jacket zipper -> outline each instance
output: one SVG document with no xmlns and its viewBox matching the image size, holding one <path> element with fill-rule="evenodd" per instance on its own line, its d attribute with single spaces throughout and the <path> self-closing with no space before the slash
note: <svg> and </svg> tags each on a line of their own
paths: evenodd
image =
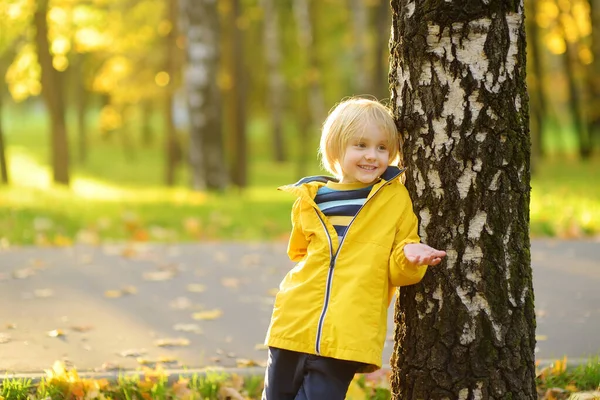
<svg viewBox="0 0 600 400">
<path fill-rule="evenodd" d="M 329 243 L 330 255 L 330 262 L 328 270 L 324 303 L 319 320 L 318 325 L 315 348 L 316 354 L 320 356 L 320 343 L 322 335 L 322 329 L 328 306 L 332 283 L 335 264 L 336 261 L 349 230 L 357 216 L 367 203 L 370 200 L 385 186 L 396 178 L 395 176 L 383 185 L 369 198 L 365 202 L 357 212 L 348 225 L 343 238 L 335 254 L 333 254 L 333 248 L 331 236 L 330 236 L 325 223 L 316 208 L 315 211 L 323 227 Z"/>
</svg>

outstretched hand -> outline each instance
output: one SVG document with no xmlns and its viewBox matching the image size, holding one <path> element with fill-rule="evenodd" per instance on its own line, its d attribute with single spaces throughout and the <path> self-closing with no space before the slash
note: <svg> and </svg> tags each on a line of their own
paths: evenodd
<svg viewBox="0 0 600 400">
<path fill-rule="evenodd" d="M 423 265 L 427 265 L 434 266 L 441 262 L 442 258 L 446 256 L 446 252 L 444 251 L 435 249 L 425 244 L 421 243 L 415 243 L 411 244 L 406 244 L 404 247 L 404 253 L 407 259 L 411 264 L 419 266 Z"/>
</svg>

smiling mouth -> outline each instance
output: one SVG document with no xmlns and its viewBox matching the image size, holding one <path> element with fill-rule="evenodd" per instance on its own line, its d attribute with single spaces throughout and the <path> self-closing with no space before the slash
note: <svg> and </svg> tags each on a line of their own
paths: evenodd
<svg viewBox="0 0 600 400">
<path fill-rule="evenodd" d="M 378 168 L 374 166 L 359 166 L 359 168 L 370 171 L 376 170 Z"/>
</svg>

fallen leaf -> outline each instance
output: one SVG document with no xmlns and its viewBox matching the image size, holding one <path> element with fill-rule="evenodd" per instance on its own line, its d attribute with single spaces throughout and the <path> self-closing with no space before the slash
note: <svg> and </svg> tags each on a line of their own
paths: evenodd
<svg viewBox="0 0 600 400">
<path fill-rule="evenodd" d="M 121 290 L 123 294 L 128 295 L 132 295 L 137 293 L 138 291 L 136 287 L 132 285 L 126 285 L 128 286 L 124 286 Z"/>
<path fill-rule="evenodd" d="M 162 355 L 158 357 L 157 361 L 161 363 L 167 364 L 171 364 L 179 362 L 178 361 L 175 357 L 166 355 Z"/>
<path fill-rule="evenodd" d="M 262 343 L 258 343 L 260 344 L 256 344 L 254 347 L 255 350 L 268 350 L 268 346 Z"/>
<path fill-rule="evenodd" d="M 33 268 L 25 268 L 21 269 L 15 270 L 12 273 L 13 278 L 18 279 L 25 279 L 34 275 L 35 275 L 35 272 Z"/>
<path fill-rule="evenodd" d="M 236 358 L 236 363 L 237 367 L 242 368 L 247 368 L 255 366 L 258 366 L 258 363 L 250 359 L 238 358 L 237 360 Z"/>
<path fill-rule="evenodd" d="M 159 271 L 147 272 L 143 274 L 143 279 L 150 281 L 164 281 L 169 280 L 173 278 L 175 274 L 174 271 L 168 270 L 162 270 L 164 271 Z"/>
<path fill-rule="evenodd" d="M 6 325 L 6 329 L 17 329 L 17 325 L 14 323 L 7 323 Z"/>
<path fill-rule="evenodd" d="M 65 336 L 65 334 L 63 330 L 59 329 L 57 329 L 47 332 L 47 335 L 51 337 L 60 337 Z"/>
<path fill-rule="evenodd" d="M 240 283 L 239 279 L 235 278 L 224 278 L 222 279 L 221 280 L 221 284 L 225 287 L 229 288 L 236 289 L 239 287 L 239 283 Z"/>
<path fill-rule="evenodd" d="M 206 286 L 202 284 L 193 283 L 187 285 L 187 291 L 195 293 L 200 293 L 205 291 L 206 290 Z"/>
<path fill-rule="evenodd" d="M 241 261 L 244 266 L 256 265 L 260 265 L 260 261 L 261 255 L 257 253 L 253 254 L 248 254 L 244 256 L 243 256 Z"/>
<path fill-rule="evenodd" d="M 96 371 L 113 371 L 122 369 L 120 365 L 115 363 L 109 362 L 105 362 L 99 368 L 95 368 Z"/>
<path fill-rule="evenodd" d="M 108 290 L 104 292 L 104 296 L 107 298 L 120 298 L 122 295 L 122 291 L 120 290 Z"/>
<path fill-rule="evenodd" d="M 538 341 L 545 341 L 549 338 L 548 337 L 547 335 L 537 335 L 535 337 L 537 342 Z"/>
<path fill-rule="evenodd" d="M 38 298 L 48 298 L 53 296 L 54 294 L 53 290 L 51 289 L 36 289 L 38 290 L 34 290 L 34 296 Z"/>
<path fill-rule="evenodd" d="M 2 344 L 7 343 L 11 341 L 11 337 L 8 334 L 0 333 L 0 344 Z"/>
<path fill-rule="evenodd" d="M 181 347 L 185 346 L 189 346 L 190 343 L 189 339 L 183 338 L 163 338 L 155 341 L 154 344 L 159 347 L 164 347 L 179 346 Z"/>
<path fill-rule="evenodd" d="M 139 357 L 147 353 L 147 349 L 126 349 L 116 354 L 120 355 L 122 357 Z"/>
<path fill-rule="evenodd" d="M 245 396 L 244 398 L 239 392 L 232 388 L 223 386 L 219 390 L 219 397 L 222 398 L 230 399 L 235 400 L 245 400 Z"/>
<path fill-rule="evenodd" d="M 214 254 L 214 260 L 220 263 L 227 263 L 229 259 L 227 254 L 219 251 Z"/>
<path fill-rule="evenodd" d="M 196 320 L 213 320 L 217 319 L 221 317 L 223 313 L 220 309 L 214 309 L 212 310 L 211 310 L 199 312 L 192 314 L 192 318 Z"/>
<path fill-rule="evenodd" d="M 184 309 L 188 309 L 192 307 L 192 303 L 191 300 L 185 297 L 178 297 L 169 303 L 170 307 L 176 309 L 182 310 Z"/>
<path fill-rule="evenodd" d="M 198 324 L 177 324 L 172 328 L 177 331 L 178 331 L 194 333 L 198 334 L 202 334 L 203 332 L 201 328 Z"/>
</svg>

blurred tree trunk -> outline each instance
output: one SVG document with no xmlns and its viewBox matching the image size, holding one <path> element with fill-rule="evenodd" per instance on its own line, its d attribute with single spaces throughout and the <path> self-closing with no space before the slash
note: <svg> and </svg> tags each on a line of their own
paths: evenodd
<svg viewBox="0 0 600 400">
<path fill-rule="evenodd" d="M 312 127 L 324 120 L 323 97 L 315 46 L 313 26 L 310 9 L 310 0 L 295 0 L 293 4 L 294 18 L 296 19 L 298 43 L 304 59 L 306 68 L 299 90 L 297 92 L 297 98 L 299 103 L 298 110 L 298 116 L 299 142 L 298 146 L 299 152 L 298 157 L 297 172 L 300 177 L 306 174 L 306 163 L 312 152 L 309 132 Z"/>
<path fill-rule="evenodd" d="M 178 34 L 177 18 L 178 18 L 178 0 L 167 0 L 167 19 L 170 24 L 170 29 L 165 38 L 165 63 L 164 68 L 169 77 L 169 81 L 165 87 L 164 97 L 162 98 L 163 104 L 163 113 L 165 133 L 165 184 L 168 186 L 173 186 L 175 182 L 176 167 L 181 159 L 181 149 L 174 122 L 173 109 L 174 105 L 175 77 L 179 68 L 179 60 L 176 42 Z"/>
<path fill-rule="evenodd" d="M 242 32 L 242 28 L 239 21 L 242 15 L 241 4 L 241 0 L 232 0 L 232 9 L 230 15 L 229 25 L 232 30 L 232 42 L 230 59 L 232 62 L 232 97 L 229 106 L 233 108 L 232 113 L 233 119 L 231 127 L 232 131 L 233 147 L 233 153 L 231 159 L 231 179 L 234 184 L 240 188 L 247 187 L 247 172 L 248 168 L 247 157 L 246 118 L 246 82 L 244 48 Z"/>
<path fill-rule="evenodd" d="M 542 58 L 542 53 L 540 52 L 539 27 L 536 21 L 537 9 L 537 0 L 526 0 L 525 3 L 527 18 L 526 17 L 527 42 L 528 56 L 527 61 L 531 69 L 532 73 L 527 76 L 528 89 L 530 96 L 530 112 L 532 117 L 531 130 L 532 152 L 532 166 L 537 165 L 537 161 L 544 156 L 543 143 L 543 135 L 545 127 L 545 121 L 548 116 L 546 104 L 546 100 L 543 88 L 543 82 L 544 74 Z"/>
<path fill-rule="evenodd" d="M 192 187 L 197 190 L 217 190 L 224 189 L 227 185 L 227 175 L 223 149 L 223 139 L 221 122 L 222 106 L 220 91 L 217 80 L 218 76 L 220 55 L 219 38 L 219 21 L 216 0 L 183 0 L 181 9 L 182 17 L 187 26 L 181 30 L 187 34 L 187 52 L 186 87 L 190 127 L 189 159 L 192 178 Z"/>
<path fill-rule="evenodd" d="M 85 54 L 78 53 L 73 56 L 73 74 L 72 79 L 74 82 L 74 96 L 73 103 L 76 109 L 77 121 L 78 153 L 78 159 L 81 164 L 85 163 L 87 159 L 88 149 L 86 118 L 89 100 L 89 93 L 86 88 L 85 75 Z"/>
<path fill-rule="evenodd" d="M 152 126 L 152 118 L 154 106 L 152 99 L 146 99 L 140 103 L 141 109 L 142 118 L 141 125 L 141 139 L 142 145 L 146 147 L 150 147 L 154 142 L 154 132 Z"/>
<path fill-rule="evenodd" d="M 3 103 L 5 91 L 0 88 L 0 176 L 1 182 L 5 184 L 9 184 L 10 178 L 8 163 L 7 158 L 7 146 L 5 140 L 3 128 Z M 8 68 L 10 61 L 14 55 L 12 50 L 8 50 L 3 56 L 0 56 L 0 77 L 4 77 Z"/>
<path fill-rule="evenodd" d="M 53 181 L 60 184 L 69 185 L 69 162 L 68 139 L 65 121 L 65 112 L 64 91 L 62 85 L 62 76 L 53 66 L 48 39 L 48 27 L 47 22 L 48 0 L 37 0 L 37 8 L 33 18 L 36 35 L 35 37 L 38 59 L 41 69 L 41 73 L 42 93 L 45 103 L 50 115 L 51 127 L 51 161 L 53 172 Z"/>
<path fill-rule="evenodd" d="M 262 0 L 262 4 L 264 11 L 264 32 L 265 54 L 267 65 L 269 116 L 274 158 L 276 162 L 282 162 L 286 161 L 285 145 L 283 130 L 284 94 L 284 78 L 281 70 L 282 58 L 280 41 L 279 14 L 275 0 Z"/>
<path fill-rule="evenodd" d="M 122 123 L 121 127 L 117 129 L 115 133 L 120 141 L 123 148 L 126 163 L 133 164 L 136 160 L 136 150 L 134 142 L 132 139 L 131 118 L 132 110 L 132 106 L 127 104 L 121 104 L 117 106 L 122 119 Z"/>
<path fill-rule="evenodd" d="M 600 146 L 600 0 L 589 0 L 592 26 L 592 44 L 591 48 L 593 57 L 593 61 L 588 68 L 587 74 L 588 82 L 587 86 L 590 92 L 590 100 L 588 108 L 588 130 L 592 147 L 594 146 Z"/>
<path fill-rule="evenodd" d="M 370 92 L 379 99 L 387 98 L 389 96 L 388 73 L 388 54 L 389 56 L 388 46 L 390 37 L 391 15 L 390 4 L 388 0 L 380 0 L 375 9 L 375 28 L 376 33 L 375 44 L 375 63 L 373 71 L 372 88 Z"/>
<path fill-rule="evenodd" d="M 352 26 L 354 39 L 352 48 L 353 52 L 355 77 L 353 91 L 358 94 L 373 94 L 368 92 L 373 88 L 371 80 L 370 65 L 371 57 L 366 57 L 369 52 L 368 46 L 369 30 L 369 20 L 367 7 L 364 0 L 348 0 L 352 18 Z"/>
<path fill-rule="evenodd" d="M 9 183 L 9 175 L 7 161 L 3 127 L 3 102 L 4 92 L 0 89 L 0 174 L 2 183 L 7 184 Z M 5 72 L 4 71 L 3 65 L 0 65 L 0 72 Z M 4 73 L 1 74 L 0 76 L 4 76 Z"/>
<path fill-rule="evenodd" d="M 570 41 L 567 34 L 566 28 L 563 23 L 565 17 L 571 17 L 571 2 L 558 1 L 557 3 L 560 10 L 560 14 L 558 19 L 560 28 L 565 39 L 566 49 L 562 57 L 563 65 L 568 85 L 569 101 L 568 105 L 576 135 L 577 135 L 579 146 L 579 154 L 581 158 L 586 159 L 590 157 L 591 153 L 591 147 L 589 138 L 589 134 L 583 113 L 582 96 L 577 84 L 577 77 L 580 65 L 578 54 L 578 44 Z"/>
<path fill-rule="evenodd" d="M 395 349 L 392 358 L 392 390 L 395 399 L 537 399 L 534 368 L 535 318 L 529 235 L 530 174 L 529 170 L 530 142 L 528 127 L 528 99 L 526 89 L 526 52 L 523 10 L 520 1 L 490 0 L 485 4 L 477 0 L 458 2 L 416 2 L 409 0 L 393 0 L 393 41 L 391 50 L 392 106 L 405 139 L 403 152 L 408 168 L 406 185 L 414 200 L 413 208 L 420 221 L 419 231 L 423 242 L 447 251 L 447 257 L 440 266 L 431 267 L 421 283 L 401 288 L 395 311 Z"/>
</svg>

